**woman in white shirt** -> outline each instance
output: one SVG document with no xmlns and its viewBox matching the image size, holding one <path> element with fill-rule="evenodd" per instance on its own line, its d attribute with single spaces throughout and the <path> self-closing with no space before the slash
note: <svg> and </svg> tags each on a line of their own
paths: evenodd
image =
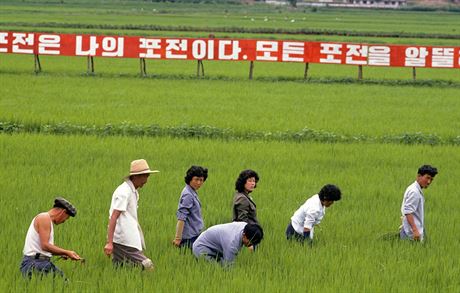
<svg viewBox="0 0 460 293">
<path fill-rule="evenodd" d="M 336 185 L 328 184 L 323 186 L 319 193 L 312 196 L 297 210 L 291 218 L 291 220 L 286 229 L 286 236 L 288 240 L 294 238 L 301 242 L 307 241 L 311 242 L 314 234 L 314 226 L 319 224 L 324 216 L 325 212 L 325 208 L 329 207 L 336 201 L 341 200 L 341 191 Z"/>
</svg>

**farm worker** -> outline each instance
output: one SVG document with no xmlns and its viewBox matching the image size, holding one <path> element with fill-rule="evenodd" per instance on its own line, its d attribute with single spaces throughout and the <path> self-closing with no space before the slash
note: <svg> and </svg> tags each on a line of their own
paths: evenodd
<svg viewBox="0 0 460 293">
<path fill-rule="evenodd" d="M 235 183 L 235 192 L 233 200 L 233 221 L 240 221 L 245 222 L 251 224 L 259 224 L 257 217 L 256 205 L 253 199 L 249 193 L 252 193 L 257 186 L 259 179 L 259 175 L 254 171 L 249 169 L 241 172 L 238 177 Z M 254 246 L 250 246 L 250 250 L 254 250 Z"/>
<path fill-rule="evenodd" d="M 196 258 L 204 257 L 207 261 L 217 261 L 224 265 L 232 263 L 239 252 L 243 245 L 247 247 L 259 244 L 263 238 L 263 230 L 258 224 L 249 224 L 245 222 L 234 222 L 230 223 L 212 226 L 202 233 L 194 243 L 192 250 Z"/>
<path fill-rule="evenodd" d="M 423 188 L 427 188 L 431 183 L 438 172 L 436 168 L 429 165 L 423 165 L 418 169 L 418 173 L 415 182 L 408 186 L 404 194 L 401 208 L 402 218 L 402 226 L 400 232 L 400 239 L 411 239 L 417 241 L 423 241 L 424 237 L 424 196 L 422 190 Z"/>
<path fill-rule="evenodd" d="M 341 200 L 341 191 L 336 185 L 328 184 L 321 188 L 320 192 L 309 198 L 294 214 L 291 218 L 291 220 L 287 227 L 286 232 L 287 239 L 289 240 L 293 238 L 301 242 L 307 241 L 311 244 L 314 234 L 314 226 L 319 224 L 324 217 L 326 208 L 330 207 L 335 201 Z"/>
<path fill-rule="evenodd" d="M 174 246 L 181 247 L 192 248 L 192 244 L 198 237 L 202 230 L 204 225 L 201 210 L 201 203 L 199 199 L 197 191 L 198 191 L 206 180 L 208 175 L 208 169 L 200 166 L 191 166 L 186 172 L 184 179 L 186 184 L 181 193 L 178 205 L 177 214 L 176 212 L 177 220 L 176 231 L 174 240 L 172 242 Z"/>
<path fill-rule="evenodd" d="M 138 221 L 137 211 L 139 196 L 138 189 L 144 186 L 147 182 L 150 174 L 160 172 L 157 170 L 151 170 L 147 162 L 143 159 L 131 161 L 130 172 L 121 185 L 113 193 L 111 205 L 109 212 L 109 220 L 107 236 L 107 242 L 104 248 L 105 255 L 112 256 L 113 264 L 116 266 L 125 264 L 129 264 L 141 267 L 146 270 L 153 270 L 154 265 L 152 261 L 144 255 L 143 249 L 145 249 L 144 236 Z"/>
<path fill-rule="evenodd" d="M 75 251 L 67 250 L 54 245 L 54 229 L 53 225 L 58 225 L 65 222 L 70 216 L 74 218 L 77 212 L 74 206 L 65 199 L 61 197 L 57 197 L 54 202 L 54 207 L 47 212 L 39 213 L 32 221 L 29 227 L 26 237 L 23 252 L 24 256 L 21 264 L 20 269 L 24 277 L 31 277 L 33 272 L 44 274 L 52 273 L 54 275 L 64 276 L 63 272 L 51 262 L 51 255 L 57 255 L 61 256 L 65 259 L 69 258 L 73 260 L 80 260 L 81 258 Z"/>
</svg>

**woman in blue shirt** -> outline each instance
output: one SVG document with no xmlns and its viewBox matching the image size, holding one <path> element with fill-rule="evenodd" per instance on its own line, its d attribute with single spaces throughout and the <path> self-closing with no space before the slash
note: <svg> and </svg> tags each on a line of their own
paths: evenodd
<svg viewBox="0 0 460 293">
<path fill-rule="evenodd" d="M 199 236 L 204 226 L 201 211 L 201 203 L 199 199 L 197 191 L 203 184 L 206 180 L 208 175 L 208 169 L 200 166 L 192 166 L 187 170 L 185 178 L 184 176 L 186 185 L 182 191 L 180 198 L 176 215 L 177 217 L 176 234 L 172 244 L 177 247 L 184 247 L 191 248 L 193 243 Z"/>
</svg>

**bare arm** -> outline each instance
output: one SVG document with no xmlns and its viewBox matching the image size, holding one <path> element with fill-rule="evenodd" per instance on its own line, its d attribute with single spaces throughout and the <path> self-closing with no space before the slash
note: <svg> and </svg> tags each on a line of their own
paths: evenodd
<svg viewBox="0 0 460 293">
<path fill-rule="evenodd" d="M 417 228 L 415 222 L 414 218 L 412 214 L 405 214 L 406 218 L 409 224 L 410 225 L 413 232 L 413 239 L 416 240 L 420 240 L 420 233 Z"/>
<path fill-rule="evenodd" d="M 54 255 L 59 255 L 68 257 L 73 260 L 77 260 L 82 259 L 76 252 L 64 249 L 57 246 L 53 244 L 49 243 L 52 222 L 48 216 L 44 214 L 40 214 L 35 218 L 34 226 L 39 235 L 41 247 L 42 249 L 51 253 Z"/>
<path fill-rule="evenodd" d="M 113 238 L 117 220 L 119 217 L 121 213 L 121 211 L 117 210 L 113 210 L 112 214 L 110 218 L 109 223 L 107 235 L 107 242 L 104 248 L 104 253 L 109 256 L 112 254 L 113 250 Z"/>
</svg>

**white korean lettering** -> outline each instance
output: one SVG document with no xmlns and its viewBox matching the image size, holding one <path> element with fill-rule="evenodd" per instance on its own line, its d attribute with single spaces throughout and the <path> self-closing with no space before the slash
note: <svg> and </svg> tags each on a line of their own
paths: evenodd
<svg viewBox="0 0 460 293">
<path fill-rule="evenodd" d="M 359 65 L 363 65 L 367 64 L 368 49 L 368 45 L 361 45 L 347 44 L 346 60 L 345 64 Z"/>
<path fill-rule="evenodd" d="M 40 35 L 38 39 L 38 50 L 39 54 L 44 54 L 59 55 L 60 53 L 60 49 L 59 51 L 60 45 L 60 36 L 58 35 Z"/>
<path fill-rule="evenodd" d="M 186 59 L 187 57 L 187 40 L 173 39 L 167 39 L 166 41 L 167 45 L 166 50 L 166 58 L 169 59 Z"/>
<path fill-rule="evenodd" d="M 100 48 L 99 47 L 99 44 L 98 44 L 95 36 L 89 36 L 89 47 L 87 50 L 83 49 L 83 37 L 87 38 L 88 36 L 78 36 L 77 34 L 76 39 L 76 51 L 75 55 L 78 56 L 95 56 L 96 54 L 96 49 Z"/>
<path fill-rule="evenodd" d="M 207 53 L 207 45 L 205 41 L 203 40 L 195 40 L 192 44 L 192 55 L 194 59 L 198 59 L 200 60 L 205 58 Z"/>
<path fill-rule="evenodd" d="M 242 50 L 239 46 L 239 41 L 237 40 L 220 40 L 219 42 L 219 46 L 218 59 L 221 60 L 238 60 L 239 58 L 239 54 Z M 229 53 L 227 53 L 227 47 L 229 51 Z"/>
<path fill-rule="evenodd" d="M 33 54 L 34 37 L 34 33 L 13 33 L 12 50 L 13 53 Z"/>
<path fill-rule="evenodd" d="M 272 41 L 257 41 L 256 44 L 256 60 L 265 61 L 276 61 L 277 59 L 278 44 L 278 42 Z"/>
<path fill-rule="evenodd" d="M 389 66 L 390 64 L 390 47 L 384 46 L 370 46 L 369 48 L 368 59 L 368 63 L 369 65 L 382 66 Z"/>
<path fill-rule="evenodd" d="M 320 53 L 326 55 L 326 58 L 320 58 L 320 62 L 323 63 L 329 63 L 340 64 L 341 62 L 341 58 L 342 50 L 341 52 L 342 46 L 342 44 L 336 44 L 322 43 Z"/>
<path fill-rule="evenodd" d="M 8 39 L 7 40 L 8 34 L 7 32 L 0 32 L 0 53 L 6 53 L 7 51 Z"/>
<path fill-rule="evenodd" d="M 452 48 L 432 48 L 432 67 L 449 68 L 453 68 L 454 66 L 454 49 Z"/>
<path fill-rule="evenodd" d="M 124 53 L 124 38 L 122 37 L 114 38 L 116 37 L 104 37 L 102 40 L 102 47 L 103 53 L 102 51 L 102 56 L 111 57 L 123 57 Z"/>
<path fill-rule="evenodd" d="M 144 53 L 140 53 L 139 56 L 141 58 L 153 58 L 157 59 L 161 58 L 161 54 L 155 52 L 160 50 L 161 48 L 161 39 L 154 39 L 140 38 L 140 46 L 138 46 L 142 49 L 145 49 Z"/>
<path fill-rule="evenodd" d="M 304 62 L 304 50 L 305 50 L 303 42 L 283 42 L 283 48 L 282 61 Z"/>
<path fill-rule="evenodd" d="M 428 54 L 427 48 L 423 47 L 417 48 L 419 47 L 407 47 L 405 51 L 405 66 L 420 67 L 424 67 L 426 64 L 426 58 Z"/>
</svg>

